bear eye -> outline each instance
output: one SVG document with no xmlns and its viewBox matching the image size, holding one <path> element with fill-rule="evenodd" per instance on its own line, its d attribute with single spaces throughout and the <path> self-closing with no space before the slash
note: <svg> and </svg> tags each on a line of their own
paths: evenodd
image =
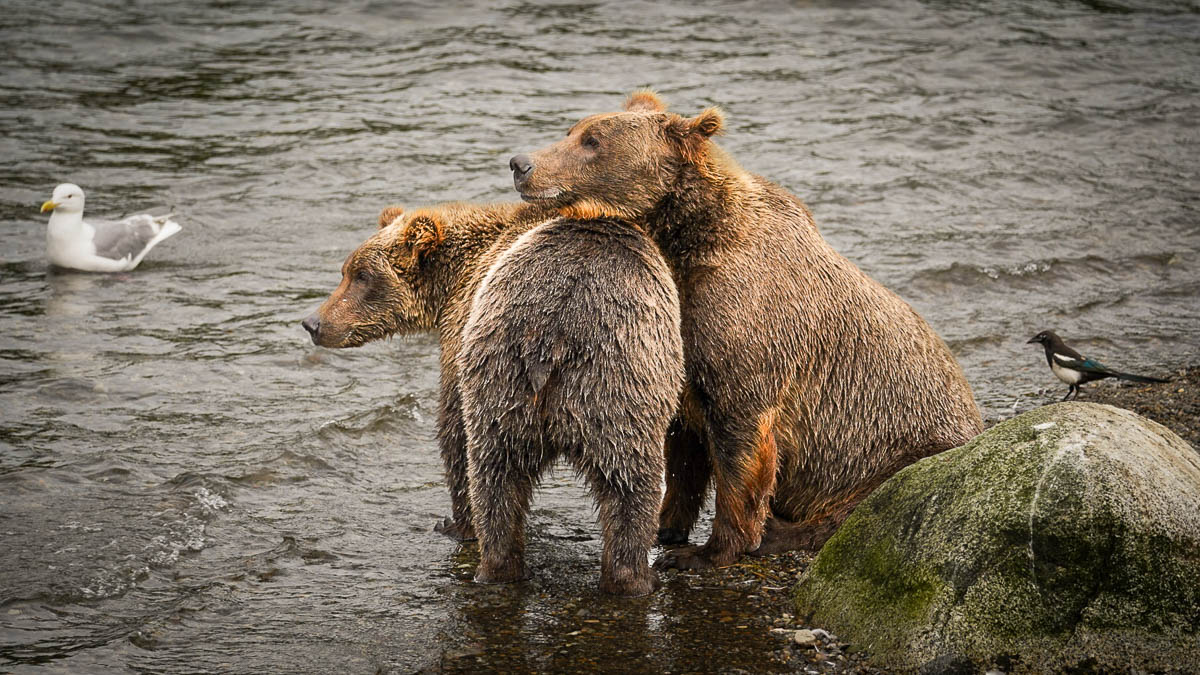
<svg viewBox="0 0 1200 675">
<path fill-rule="evenodd" d="M 355 280 L 362 283 L 367 283 L 370 279 L 370 275 L 368 271 L 364 269 L 359 269 L 355 274 Z"/>
<path fill-rule="evenodd" d="M 599 140 L 595 136 L 589 135 L 582 138 L 582 144 L 583 146 L 591 149 L 595 149 L 599 147 Z"/>
</svg>

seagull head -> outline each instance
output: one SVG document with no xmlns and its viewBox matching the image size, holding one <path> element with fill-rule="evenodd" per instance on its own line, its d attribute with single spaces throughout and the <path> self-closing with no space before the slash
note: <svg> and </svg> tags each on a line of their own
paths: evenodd
<svg viewBox="0 0 1200 675">
<path fill-rule="evenodd" d="M 84 207 L 84 191 L 76 185 L 68 183 L 58 185 L 54 190 L 51 199 L 43 203 L 41 207 L 41 212 L 52 211 L 59 211 L 69 213 L 82 212 Z"/>
</svg>

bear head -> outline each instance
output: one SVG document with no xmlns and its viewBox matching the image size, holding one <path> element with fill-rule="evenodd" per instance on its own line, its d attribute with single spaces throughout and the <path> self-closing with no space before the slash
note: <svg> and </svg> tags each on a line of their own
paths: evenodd
<svg viewBox="0 0 1200 675">
<path fill-rule="evenodd" d="M 691 119 L 668 112 L 665 103 L 650 91 L 640 90 L 628 97 L 623 111 L 589 116 L 571 127 L 565 138 L 550 146 L 526 155 L 515 156 L 510 161 L 515 187 L 526 201 L 553 203 L 562 216 L 584 220 L 608 217 L 634 220 L 653 209 L 675 188 L 684 169 L 693 168 L 704 174 L 712 145 L 709 139 L 722 130 L 723 116 L 719 109 L 710 107 Z"/>
<path fill-rule="evenodd" d="M 433 329 L 438 312 L 431 301 L 433 280 L 425 268 L 443 240 L 443 227 L 438 213 L 421 209 L 405 215 L 402 207 L 390 207 L 380 214 L 380 229 L 346 258 L 342 268 L 342 278 L 339 285 L 317 311 L 302 322 L 315 344 L 333 348 L 354 347 L 393 335 Z"/>
</svg>

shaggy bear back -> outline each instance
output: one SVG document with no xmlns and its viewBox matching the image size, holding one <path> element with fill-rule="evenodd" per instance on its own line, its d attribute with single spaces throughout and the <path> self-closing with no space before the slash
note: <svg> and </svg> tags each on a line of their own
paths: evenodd
<svg viewBox="0 0 1200 675">
<path fill-rule="evenodd" d="M 464 330 L 458 362 L 467 435 L 472 514 L 482 553 L 477 579 L 493 583 L 524 577 L 524 530 L 533 484 L 558 456 L 568 460 L 589 485 L 597 503 L 604 541 L 601 575 L 602 591 L 637 596 L 651 591 L 655 583 L 646 558 L 657 528 L 666 431 L 677 406 L 684 377 L 678 296 L 671 274 L 656 247 L 640 230 L 625 223 L 557 220 L 532 228 L 499 257 L 478 286 Z"/>
</svg>

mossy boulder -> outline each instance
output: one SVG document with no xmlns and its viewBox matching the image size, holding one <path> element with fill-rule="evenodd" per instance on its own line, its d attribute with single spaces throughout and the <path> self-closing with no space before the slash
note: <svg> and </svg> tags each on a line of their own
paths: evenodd
<svg viewBox="0 0 1200 675">
<path fill-rule="evenodd" d="M 923 460 L 903 469 L 863 501 L 821 551 L 796 588 L 799 613 L 868 651 L 879 665 L 912 672 L 977 671 L 996 665 L 1007 671 L 1126 671 L 1130 669 L 1200 672 L 1200 454 L 1168 429 L 1126 410 L 1088 403 L 1061 403 L 1037 409 L 992 428 L 964 446 Z"/>
</svg>

